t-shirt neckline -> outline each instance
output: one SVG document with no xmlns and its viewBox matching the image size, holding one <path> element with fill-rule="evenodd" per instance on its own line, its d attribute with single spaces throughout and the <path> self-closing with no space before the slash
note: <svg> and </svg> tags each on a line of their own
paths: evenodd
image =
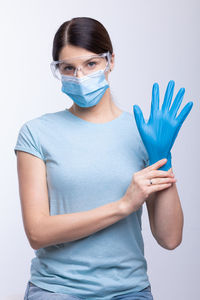
<svg viewBox="0 0 200 300">
<path fill-rule="evenodd" d="M 68 110 L 68 109 L 67 107 L 64 111 L 68 113 L 72 118 L 78 121 L 89 124 L 89 125 L 98 126 L 103 126 L 115 123 L 117 121 L 123 118 L 126 112 L 127 111 L 122 111 L 120 115 L 114 119 L 110 121 L 102 123 L 96 123 L 85 120 L 75 115 Z"/>
</svg>

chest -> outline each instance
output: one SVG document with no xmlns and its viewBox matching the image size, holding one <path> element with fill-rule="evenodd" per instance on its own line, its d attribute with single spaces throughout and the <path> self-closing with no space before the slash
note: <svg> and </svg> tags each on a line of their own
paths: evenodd
<svg viewBox="0 0 200 300">
<path fill-rule="evenodd" d="M 123 196 L 130 183 L 134 173 L 143 168 L 143 164 L 138 147 L 137 140 L 134 135 L 123 134 L 123 132 L 113 131 L 95 131 L 77 130 L 74 129 L 58 134 L 54 132 L 49 133 L 48 138 L 43 144 L 46 160 L 46 165 L 47 181 L 49 192 L 49 196 L 52 212 L 70 212 L 81 211 L 91 209 L 119 199 Z"/>
</svg>

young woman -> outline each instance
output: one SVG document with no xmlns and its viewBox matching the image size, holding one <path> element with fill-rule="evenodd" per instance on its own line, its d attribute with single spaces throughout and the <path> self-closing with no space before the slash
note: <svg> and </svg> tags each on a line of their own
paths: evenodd
<svg viewBox="0 0 200 300">
<path fill-rule="evenodd" d="M 140 134 L 133 114 L 119 109 L 112 99 L 108 79 L 109 73 L 114 69 L 114 56 L 112 44 L 107 31 L 101 23 L 91 18 L 79 17 L 63 23 L 55 34 L 53 45 L 53 61 L 51 65 L 53 73 L 62 82 L 62 91 L 73 100 L 73 105 L 67 109 L 52 113 L 46 113 L 23 124 L 20 129 L 14 150 L 17 155 L 17 165 L 22 213 L 25 231 L 31 246 L 36 253 L 31 262 L 31 277 L 27 284 L 24 299 L 56 299 L 60 300 L 79 299 L 104 300 L 117 299 L 153 299 L 150 282 L 147 273 L 147 264 L 144 254 L 144 247 L 141 229 L 142 204 L 146 202 L 152 234 L 161 246 L 167 249 L 173 249 L 181 243 L 183 220 L 182 210 L 175 185 L 176 180 L 171 168 L 167 170 L 161 170 L 167 160 L 161 159 L 149 165 L 149 154 L 146 150 Z"/>
</svg>

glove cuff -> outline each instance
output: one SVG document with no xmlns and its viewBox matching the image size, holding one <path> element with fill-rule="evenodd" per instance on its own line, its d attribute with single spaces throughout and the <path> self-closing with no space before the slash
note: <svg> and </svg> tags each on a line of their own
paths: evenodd
<svg viewBox="0 0 200 300">
<path fill-rule="evenodd" d="M 163 166 L 158 169 L 158 170 L 162 170 L 167 171 L 172 167 L 171 162 L 171 153 L 170 151 L 167 157 L 166 156 L 162 156 L 155 159 L 155 157 L 152 161 L 150 158 L 150 162 L 149 165 L 151 165 L 164 158 L 168 159 L 167 160 L 167 161 Z"/>
<path fill-rule="evenodd" d="M 168 156 L 169 157 L 165 157 L 167 158 L 167 162 L 161 167 L 157 170 L 162 170 L 167 171 L 172 167 L 171 160 L 171 151 Z"/>
</svg>

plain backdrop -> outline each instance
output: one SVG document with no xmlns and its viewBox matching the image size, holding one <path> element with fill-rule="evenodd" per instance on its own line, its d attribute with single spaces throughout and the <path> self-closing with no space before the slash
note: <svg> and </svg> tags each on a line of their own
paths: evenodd
<svg viewBox="0 0 200 300">
<path fill-rule="evenodd" d="M 113 44 L 115 56 L 115 67 L 109 78 L 112 94 L 115 101 L 121 109 L 132 112 L 133 104 L 139 104 L 146 118 L 149 116 L 151 99 L 152 86 L 154 82 L 158 82 L 160 89 L 160 101 L 162 102 L 168 81 L 173 79 L 175 83 L 174 96 L 182 86 L 186 91 L 179 112 L 188 101 L 193 101 L 194 105 L 179 133 L 172 150 L 174 172 L 177 179 L 177 186 L 184 214 L 184 225 L 183 240 L 180 246 L 173 250 L 166 250 L 159 245 L 151 233 L 145 204 L 142 217 L 143 227 L 143 236 L 145 244 L 145 254 L 148 264 L 148 274 L 150 279 L 155 300 L 179 300 L 197 299 L 199 292 L 200 244 L 199 239 L 200 235 L 199 214 L 200 209 L 199 196 L 200 102 L 200 38 L 200 0 L 170 0 L 166 1 L 154 0 L 125 0 L 121 1 L 113 0 L 108 1 L 80 0 L 67 1 L 61 0 L 52 1 L 28 0 L 8 1 L 0 1 L 0 27 L 1 45 L 0 49 L 1 67 L 0 73 L 1 113 L 0 123 L 1 137 L 1 148 L 0 231 L 1 237 L 0 260 L 0 281 L 1 289 L 0 300 L 18 300 L 23 299 L 25 288 L 30 275 L 30 263 L 35 251 L 29 245 L 23 226 L 18 188 L 18 181 L 14 148 L 20 126 L 25 122 L 48 112 L 55 112 L 71 106 L 73 102 L 61 90 L 61 83 L 52 76 L 49 64 L 52 60 L 52 46 L 53 38 L 59 26 L 64 22 L 74 17 L 83 16 L 95 18 L 105 26 L 109 33 Z"/>
</svg>

